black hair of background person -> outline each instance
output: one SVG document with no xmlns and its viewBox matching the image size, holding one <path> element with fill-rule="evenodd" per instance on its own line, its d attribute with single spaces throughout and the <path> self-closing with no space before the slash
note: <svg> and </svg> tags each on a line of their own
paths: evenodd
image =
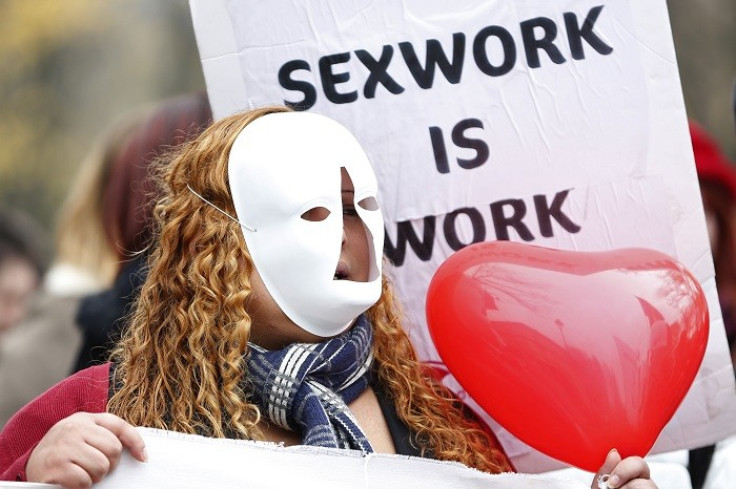
<svg viewBox="0 0 736 489">
<path fill-rule="evenodd" d="M 49 243 L 43 229 L 29 216 L 18 210 L 6 209 L 0 209 L 0 264 L 7 257 L 16 257 L 24 259 L 35 269 L 39 277 L 43 276 L 48 264 L 49 252 Z"/>
</svg>

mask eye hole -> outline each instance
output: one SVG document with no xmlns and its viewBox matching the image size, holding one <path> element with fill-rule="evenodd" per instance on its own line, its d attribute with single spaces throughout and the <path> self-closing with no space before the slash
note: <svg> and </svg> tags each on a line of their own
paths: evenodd
<svg viewBox="0 0 736 489">
<path fill-rule="evenodd" d="M 374 197 L 368 197 L 359 201 L 358 204 L 361 208 L 370 211 L 375 211 L 379 209 L 378 203 Z"/>
<path fill-rule="evenodd" d="M 308 210 L 301 215 L 302 219 L 313 222 L 320 222 L 325 220 L 331 214 L 328 208 L 322 207 L 315 207 Z"/>
</svg>

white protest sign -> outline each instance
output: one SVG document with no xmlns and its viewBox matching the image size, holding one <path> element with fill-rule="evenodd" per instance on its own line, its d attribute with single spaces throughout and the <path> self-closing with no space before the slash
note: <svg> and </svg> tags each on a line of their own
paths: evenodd
<svg viewBox="0 0 736 489">
<path fill-rule="evenodd" d="M 147 463 L 137 462 L 126 449 L 117 468 L 93 487 L 100 489 L 147 488 L 165 489 L 251 487 L 262 489 L 293 487 L 321 489 L 337 488 L 384 489 L 400 488 L 445 489 L 455 488 L 472 489 L 579 489 L 588 488 L 594 477 L 592 473 L 568 469 L 539 476 L 523 474 L 509 474 L 491 475 L 458 464 L 397 455 L 377 454 L 363 456 L 359 452 L 301 446 L 286 448 L 270 443 L 216 439 L 146 428 L 138 428 L 145 442 L 149 459 Z M 652 477 L 661 487 L 671 489 L 691 489 L 687 472 L 682 466 L 670 463 L 651 462 Z M 0 489 L 58 489 L 62 486 L 48 484 L 0 481 Z"/>
<path fill-rule="evenodd" d="M 116 469 L 94 487 L 101 489 L 145 488 L 168 489 L 186 489 L 243 487 L 265 489 L 299 488 L 304 489 L 405 489 L 409 488 L 438 489 L 460 488 L 467 489 L 584 489 L 590 485 L 579 481 L 518 474 L 491 475 L 453 462 L 445 462 L 397 455 L 377 454 L 364 455 L 356 451 L 303 446 L 286 448 L 270 443 L 208 438 L 145 428 L 139 428 L 145 442 L 149 460 L 145 463 L 138 462 L 126 451 Z"/>
<path fill-rule="evenodd" d="M 558 2 L 478 0 L 328 1 L 189 0 L 211 105 L 217 118 L 252 107 L 285 103 L 333 117 L 351 129 L 367 150 L 379 180 L 380 197 L 386 219 L 386 253 L 395 265 L 390 272 L 409 318 L 410 336 L 424 361 L 440 362 L 425 325 L 424 302 L 429 279 L 447 256 L 473 242 L 506 238 L 554 248 L 591 251 L 630 247 L 654 248 L 676 257 L 703 283 L 711 309 L 711 333 L 704 363 L 687 398 L 654 447 L 655 452 L 708 444 L 736 432 L 736 391 L 715 289 L 714 273 L 696 177 L 665 0 L 577 0 Z M 496 426 L 502 442 L 519 470 L 538 471 L 559 466 Z M 448 383 L 463 397 L 462 388 L 448 376 Z"/>
</svg>

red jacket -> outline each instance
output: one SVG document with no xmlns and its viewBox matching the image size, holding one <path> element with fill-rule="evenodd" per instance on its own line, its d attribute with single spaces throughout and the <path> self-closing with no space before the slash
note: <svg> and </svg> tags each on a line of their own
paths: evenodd
<svg viewBox="0 0 736 489">
<path fill-rule="evenodd" d="M 25 467 L 32 451 L 55 423 L 77 412 L 101 413 L 106 411 L 109 393 L 109 384 L 110 364 L 106 363 L 80 371 L 52 387 L 16 413 L 9 421 L 0 435 L 0 480 L 15 481 L 26 481 Z M 389 426 L 395 445 L 398 437 L 404 430 L 408 434 L 406 426 L 397 418 L 393 406 L 389 409 L 380 405 Z M 492 432 L 488 430 L 496 447 L 503 451 Z M 396 445 L 398 453 L 417 456 L 420 454 L 398 450 L 400 446 Z M 401 431 L 396 428 L 397 423 L 404 427 Z M 408 442 L 401 445 L 408 447 Z"/>
<path fill-rule="evenodd" d="M 11 418 L 0 435 L 0 480 L 13 481 L 26 481 L 25 467 L 32 451 L 51 427 L 59 421 L 77 412 L 101 413 L 106 411 L 108 396 L 110 363 L 83 370 L 58 383 L 19 411 Z"/>
</svg>

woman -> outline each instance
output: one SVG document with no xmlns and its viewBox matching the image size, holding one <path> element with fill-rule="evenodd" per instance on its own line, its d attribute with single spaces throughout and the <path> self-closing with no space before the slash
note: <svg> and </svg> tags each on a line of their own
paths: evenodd
<svg viewBox="0 0 736 489">
<path fill-rule="evenodd" d="M 144 444 L 132 426 L 147 426 L 204 435 L 416 455 L 456 461 L 494 474 L 513 469 L 499 445 L 447 391 L 425 376 L 400 322 L 400 313 L 387 279 L 381 274 L 383 222 L 376 200 L 376 182 L 364 151 L 344 127 L 321 116 L 271 106 L 217 121 L 195 141 L 185 145 L 162 170 L 164 196 L 154 211 L 159 234 L 149 262 L 150 269 L 128 331 L 109 364 L 84 370 L 19 412 L 0 436 L 0 472 L 6 477 L 58 483 L 68 487 L 85 487 L 105 476 L 126 447 L 139 460 L 145 459 Z M 636 457 L 622 460 L 613 452 L 601 469 L 611 473 L 610 487 L 653 487 L 646 464 Z"/>
</svg>

